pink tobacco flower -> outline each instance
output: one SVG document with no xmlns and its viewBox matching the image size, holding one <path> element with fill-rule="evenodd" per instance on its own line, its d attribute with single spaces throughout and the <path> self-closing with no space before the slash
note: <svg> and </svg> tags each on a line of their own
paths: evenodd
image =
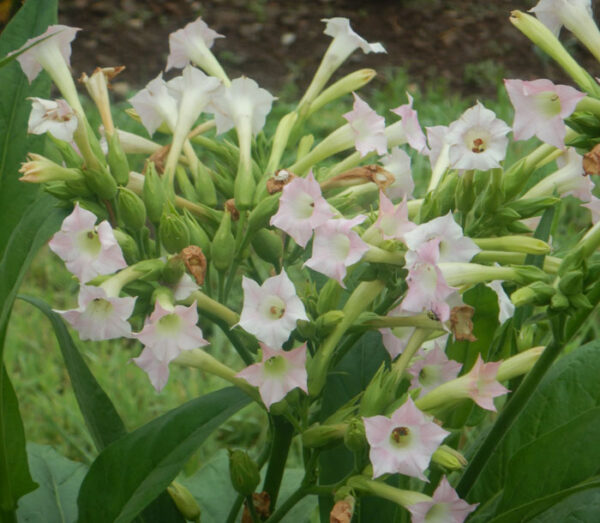
<svg viewBox="0 0 600 523">
<path fill-rule="evenodd" d="M 441 322 L 447 321 L 450 316 L 450 308 L 446 300 L 452 294 L 455 289 L 448 285 L 438 265 L 439 259 L 439 245 L 441 240 L 437 238 L 423 243 L 414 252 L 410 251 L 406 254 L 412 254 L 407 277 L 408 290 L 401 304 L 402 310 L 413 312 L 433 311 Z"/>
<path fill-rule="evenodd" d="M 544 142 L 561 149 L 565 148 L 564 142 L 566 131 L 564 119 L 573 113 L 578 102 L 587 95 L 567 85 L 556 85 L 546 79 L 540 79 L 528 82 L 516 79 L 514 80 L 504 80 L 505 86 L 511 101 L 515 109 L 515 116 L 513 124 L 513 133 L 516 140 L 523 140 L 528 139 L 535 135 Z"/>
<path fill-rule="evenodd" d="M 435 348 L 427 351 L 424 357 L 416 362 L 408 369 L 408 373 L 413 376 L 411 383 L 411 387 L 421 389 L 421 395 L 425 394 L 436 387 L 457 377 L 462 365 L 455 361 L 449 360 L 443 349 L 436 343 Z"/>
<path fill-rule="evenodd" d="M 28 123 L 28 132 L 33 134 L 40 135 L 48 132 L 58 139 L 68 142 L 72 142 L 74 133 L 78 125 L 78 121 L 76 116 L 67 102 L 61 99 L 55 100 L 49 100 L 33 97 L 28 99 L 32 101 L 32 108 Z"/>
<path fill-rule="evenodd" d="M 412 177 L 411 164 L 410 156 L 403 150 L 398 147 L 393 147 L 389 153 L 381 158 L 381 162 L 384 168 L 396 178 L 391 184 L 383 190 L 389 198 L 393 200 L 399 198 L 412 198 L 414 187 L 414 181 Z"/>
<path fill-rule="evenodd" d="M 21 50 L 37 42 L 38 43 L 21 54 L 17 58 L 23 71 L 27 77 L 30 84 L 35 79 L 42 69 L 53 71 L 57 69 L 64 70 L 66 65 L 68 66 L 70 62 L 71 50 L 71 43 L 79 29 L 61 25 L 50 25 L 44 33 L 38 36 L 27 40 L 22 47 L 8 54 L 11 55 L 17 53 Z"/>
<path fill-rule="evenodd" d="M 413 97 L 407 93 L 408 103 L 391 110 L 393 112 L 401 117 L 401 126 L 404 137 L 403 142 L 408 144 L 419 153 L 424 154 L 429 154 L 426 139 L 419 122 L 417 112 L 413 108 Z"/>
<path fill-rule="evenodd" d="M 600 219 L 600 199 L 592 195 L 589 203 L 582 204 L 582 206 L 588 209 L 591 213 L 591 219 L 593 224 L 596 224 Z"/>
<path fill-rule="evenodd" d="M 484 363 L 480 354 L 478 357 L 473 367 L 466 376 L 469 378 L 469 395 L 473 401 L 486 410 L 496 411 L 493 401 L 493 397 L 501 396 L 510 391 L 502 385 L 495 379 L 502 361 L 494 362 Z"/>
<path fill-rule="evenodd" d="M 278 212 L 270 219 L 270 224 L 282 230 L 291 236 L 298 245 L 305 247 L 312 235 L 314 229 L 322 225 L 333 217 L 333 212 L 327 202 L 322 195 L 320 186 L 311 171 L 305 178 L 297 177 L 283 187 L 282 194 L 280 198 Z"/>
<path fill-rule="evenodd" d="M 378 416 L 363 418 L 367 440 L 370 446 L 369 458 L 373 466 L 373 477 L 376 478 L 387 473 L 400 473 L 428 481 L 424 473 L 428 466 L 432 455 L 449 433 L 437 425 L 415 406 L 413 400 L 409 397 L 405 403 L 394 412 L 390 418 L 383 416 Z"/>
<path fill-rule="evenodd" d="M 439 239 L 439 262 L 467 262 L 471 260 L 473 256 L 482 250 L 469 238 L 464 236 L 462 228 L 455 221 L 451 212 L 420 225 L 416 226 L 413 230 L 405 234 L 405 242 L 409 249 L 415 251 L 423 244 L 433 239 Z M 407 263 L 411 264 L 411 255 L 407 255 Z"/>
<path fill-rule="evenodd" d="M 485 284 L 495 292 L 496 292 L 498 299 L 499 313 L 499 317 L 498 319 L 501 325 L 506 321 L 513 316 L 515 308 L 509 297 L 504 290 L 502 286 L 502 282 L 499 280 L 495 280 Z"/>
<path fill-rule="evenodd" d="M 262 362 L 251 365 L 238 373 L 237 377 L 242 378 L 252 385 L 258 387 L 261 398 L 266 407 L 270 409 L 271 405 L 282 400 L 293 388 L 299 388 L 307 394 L 306 343 L 290 351 L 286 351 L 273 349 L 262 343 Z"/>
<path fill-rule="evenodd" d="M 198 315 L 195 301 L 190 307 L 180 306 L 175 306 L 171 308 L 165 308 L 157 301 L 153 312 L 140 332 L 133 335 L 146 346 L 138 358 L 132 360 L 148 374 L 151 382 L 158 392 L 166 385 L 169 373 L 168 365 L 173 360 L 183 351 L 194 349 L 209 344 L 204 338 L 201 330 L 196 324 L 198 320 Z"/>
<path fill-rule="evenodd" d="M 384 239 L 397 239 L 404 242 L 406 234 L 415 229 L 418 226 L 408 219 L 408 210 L 406 198 L 396 206 L 387 198 L 383 192 L 380 192 L 380 201 L 378 217 L 373 226 L 380 231 Z"/>
<path fill-rule="evenodd" d="M 221 134 L 235 127 L 239 131 L 244 125 L 249 124 L 253 135 L 258 134 L 264 126 L 266 118 L 271 109 L 272 103 L 275 99 L 267 90 L 260 88 L 254 80 L 244 77 L 233 79 L 230 86 L 222 86 L 215 93 L 211 106 L 207 111 L 214 113 L 217 130 L 217 134 Z"/>
<path fill-rule="evenodd" d="M 261 285 L 246 277 L 243 277 L 242 286 L 244 293 L 244 300 L 239 325 L 248 332 L 255 335 L 259 340 L 271 347 L 281 347 L 295 328 L 298 320 L 308 320 L 303 303 L 297 295 L 294 285 L 283 269 L 279 275 L 269 278 Z"/>
<path fill-rule="evenodd" d="M 463 523 L 469 514 L 477 508 L 478 504 L 471 505 L 459 498 L 452 486 L 444 476 L 432 496 L 432 501 L 427 501 L 416 503 L 407 507 L 412 516 L 411 523 Z"/>
<path fill-rule="evenodd" d="M 361 156 L 366 156 L 369 152 L 374 151 L 381 155 L 387 153 L 387 139 L 384 132 L 385 128 L 385 119 L 377 114 L 374 110 L 355 93 L 353 93 L 354 99 L 353 110 L 343 115 L 348 122 L 355 136 L 355 146 Z"/>
<path fill-rule="evenodd" d="M 414 327 L 396 327 L 394 328 L 384 328 L 378 329 L 382 336 L 382 342 L 392 361 L 402 353 L 406 347 L 411 335 L 414 331 Z"/>
<path fill-rule="evenodd" d="M 52 238 L 49 243 L 50 249 L 54 252 L 64 261 L 67 268 L 84 284 L 98 275 L 111 274 L 127 266 L 120 247 L 108 222 L 103 220 L 97 227 L 95 223 L 97 218 L 93 213 L 81 208 L 77 202 L 74 210 L 63 222 L 60 230 Z"/>
<path fill-rule="evenodd" d="M 165 121 L 169 128 L 174 131 L 177 121 L 178 107 L 177 100 L 170 92 L 166 82 L 162 79 L 162 72 L 157 77 L 148 83 L 145 88 L 141 90 L 128 100 L 139 116 L 148 133 L 152 136 L 158 127 Z"/>
<path fill-rule="evenodd" d="M 511 130 L 503 121 L 497 118 L 494 112 L 485 107 L 479 101 L 477 104 L 464 112 L 461 117 L 450 125 L 445 139 L 449 145 L 449 158 L 451 167 L 458 169 L 475 169 L 484 171 L 494 168 L 500 167 L 500 162 L 504 159 L 508 142 L 506 134 Z"/>
<path fill-rule="evenodd" d="M 80 339 L 98 341 L 124 337 L 131 338 L 131 326 L 127 320 L 132 314 L 136 299 L 132 297 L 114 297 L 108 296 L 103 288 L 99 287 L 82 285 L 78 298 L 78 308 L 65 311 L 57 311 L 79 334 Z"/>
<path fill-rule="evenodd" d="M 312 269 L 336 280 L 345 288 L 343 281 L 346 275 L 346 268 L 360 260 L 369 247 L 352 228 L 363 222 L 367 218 L 361 214 L 352 219 L 331 219 L 316 229 L 313 241 L 312 257 L 306 261 L 304 265 Z"/>
<path fill-rule="evenodd" d="M 169 39 L 169 45 L 170 51 L 167 62 L 166 71 L 172 68 L 183 68 L 192 62 L 201 67 L 205 68 L 204 64 L 213 55 L 209 50 L 213 45 L 216 38 L 224 38 L 224 36 L 209 28 L 207 24 L 200 18 L 192 22 L 188 23 L 185 27 L 170 34 Z"/>
</svg>

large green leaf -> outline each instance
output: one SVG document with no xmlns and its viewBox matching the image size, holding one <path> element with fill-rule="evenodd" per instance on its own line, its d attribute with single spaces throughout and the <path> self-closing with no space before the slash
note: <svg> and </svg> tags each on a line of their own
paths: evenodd
<svg viewBox="0 0 600 523">
<path fill-rule="evenodd" d="M 600 513 L 600 487 L 593 490 L 588 490 L 571 495 L 541 514 L 529 520 L 529 523 L 590 523 L 598 521 Z"/>
<path fill-rule="evenodd" d="M 77 401 L 91 436 L 99 452 L 109 444 L 124 436 L 127 432 L 123 423 L 112 402 L 98 383 L 86 364 L 74 343 L 61 317 L 56 313 L 43 301 L 37 298 L 28 296 L 20 296 L 20 298 L 34 305 L 46 315 L 52 324 L 67 368 Z"/>
<path fill-rule="evenodd" d="M 512 457 L 519 455 L 519 459 L 534 459 L 519 451 L 526 449 L 535 456 L 537 443 L 548 445 L 546 458 L 550 464 L 562 455 L 559 441 L 553 446 L 551 440 L 553 434 L 562 437 L 561 428 L 577 429 L 578 423 L 594 423 L 586 418 L 586 414 L 600 406 L 600 341 L 596 341 L 579 348 L 559 360 L 547 374 L 511 428 L 507 433 L 485 465 L 469 495 L 469 502 L 479 501 L 484 502 L 503 490 L 511 489 L 510 484 L 517 479 L 511 475 L 512 467 L 517 466 L 516 458 L 511 462 Z M 582 448 L 567 457 L 567 464 L 576 467 L 582 465 L 589 472 L 585 461 L 590 450 Z M 536 480 L 546 486 L 543 490 L 559 487 L 546 482 L 550 481 L 540 472 Z M 570 481 L 575 481 L 574 476 L 569 475 Z M 537 495 L 550 494 L 550 490 Z M 570 486 L 563 484 L 562 488 Z"/>
<path fill-rule="evenodd" d="M 78 501 L 80 521 L 87 523 L 129 522 L 167 487 L 176 476 L 190 456 L 212 431 L 249 402 L 250 398 L 238 389 L 228 388 L 195 399 L 163 415 L 108 446 L 93 463 L 82 485 Z"/>
<path fill-rule="evenodd" d="M 39 488 L 23 497 L 20 501 L 17 513 L 18 521 L 30 523 L 74 523 L 77 519 L 77 495 L 82 481 L 87 469 L 85 465 L 67 459 L 56 452 L 51 447 L 29 443 L 27 447 L 30 468 L 34 478 L 39 484 Z"/>
</svg>

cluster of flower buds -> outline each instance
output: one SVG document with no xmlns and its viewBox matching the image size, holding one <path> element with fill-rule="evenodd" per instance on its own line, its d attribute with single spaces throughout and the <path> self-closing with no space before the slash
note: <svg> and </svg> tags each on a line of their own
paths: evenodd
<svg viewBox="0 0 600 523">
<path fill-rule="evenodd" d="M 148 137 L 115 128 L 107 87 L 120 68 L 99 69 L 81 80 L 101 115 L 102 131 L 91 129 L 69 69 L 70 44 L 78 30 L 56 25 L 25 45 L 31 47 L 17 57 L 30 82 L 44 68 L 64 98 L 56 100 L 33 99 L 28 131 L 50 137 L 61 163 L 32 153 L 21 169 L 23 182 L 44 183 L 44 188 L 73 210 L 49 244 L 81 284 L 77 308 L 60 312 L 82 339 L 136 338 L 145 346 L 135 361 L 158 391 L 168 383 L 170 362 L 201 367 L 243 388 L 267 409 L 293 418 L 305 448 L 316 448 L 342 439 L 373 479 L 361 474 L 351 477 L 337 511 L 351 516 L 355 495 L 366 494 L 392 500 L 409 509 L 414 521 L 463 521 L 476 506 L 460 500 L 444 476 L 433 496 L 393 488 L 375 479 L 396 473 L 425 480 L 432 461 L 449 471 L 464 466 L 459 452 L 441 444 L 450 433 L 440 425 L 454 407 L 468 399 L 487 411 L 497 410 L 493 400 L 509 391 L 501 383 L 528 372 L 544 349 L 529 343 L 505 361 L 484 361 L 480 353 L 466 364 L 449 359 L 446 348 L 456 341 L 475 341 L 472 318 L 477 309 L 463 303 L 464 292 L 481 283 L 497 294 L 498 326 L 512 318 L 516 305 L 549 305 L 553 311 L 573 311 L 590 306 L 586 296 L 598 271 L 588 260 L 600 242 L 599 208 L 577 147 L 600 129 L 600 86 L 564 56 L 566 52 L 554 35 L 562 23 L 596 53 L 600 35 L 588 12 L 589 2 L 541 0 L 534 10 L 539 20 L 517 11 L 512 22 L 565 67 L 582 91 L 546 80 L 504 80 L 515 113 L 512 129 L 479 101 L 448 126 L 421 127 L 410 94 L 407 103 L 390 111 L 401 119 L 389 124 L 355 93 L 375 75 L 371 70 L 356 71 L 326 87 L 333 74 L 353 51 L 385 53 L 382 44 L 365 42 L 342 17 L 326 20 L 325 34 L 333 38 L 313 79 L 297 107 L 280 120 L 269 142 L 262 131 L 275 98 L 246 76 L 230 80 L 211 49 L 219 35 L 199 19 L 171 35 L 167 69 L 182 69 L 181 74 L 167 81 L 160 74 L 130 99 L 129 116 L 142 123 Z M 293 410 L 320 403 L 325 383 L 350 332 L 379 330 L 389 356 L 360 396 L 322 423 L 309 426 L 307 414 Z M 566 259 L 550 256 L 551 245 L 531 235 L 530 222 L 569 194 L 591 209 L 594 225 Z M 353 105 L 341 126 L 315 145 L 312 135 L 302 135 L 303 125 L 330 101 L 352 94 Z M 198 324 L 200 315 L 226 329 L 246 368 L 232 370 L 200 348 L 208 344 Z M 410 156 L 427 156 L 431 169 L 429 185 L 422 198 L 415 198 Z M 510 166 L 504 165 L 510 132 L 516 141 L 536 137 L 545 143 Z M 253 480 L 236 476 L 236 488 L 247 496 L 256 488 L 258 473 L 253 469 Z M 556 160 L 557 168 L 533 184 L 536 171 Z M 529 264 L 529 255 L 546 256 L 540 267 Z M 133 169 L 138 154 L 146 155 L 140 173 Z"/>
</svg>

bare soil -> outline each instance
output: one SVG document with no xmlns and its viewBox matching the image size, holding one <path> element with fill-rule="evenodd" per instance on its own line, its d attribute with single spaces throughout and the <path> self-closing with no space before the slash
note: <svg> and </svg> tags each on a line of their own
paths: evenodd
<svg viewBox="0 0 600 523">
<path fill-rule="evenodd" d="M 379 41 L 387 48 L 387 55 L 365 55 L 356 51 L 342 72 L 362 67 L 373 67 L 379 70 L 388 66 L 404 67 L 414 83 L 421 84 L 443 78 L 453 91 L 466 95 L 487 95 L 495 93 L 495 82 L 504 77 L 527 79 L 547 77 L 557 81 L 569 82 L 565 75 L 527 40 L 508 20 L 512 9 L 526 10 L 535 5 L 536 0 L 274 0 L 163 0 L 60 0 L 60 23 L 82 27 L 73 49 L 73 68 L 76 74 L 92 71 L 95 66 L 126 65 L 127 69 L 120 78 L 128 86 L 136 88 L 144 85 L 164 68 L 168 52 L 168 34 L 201 16 L 214 29 L 227 37 L 216 41 L 213 49 L 232 78 L 245 74 L 277 94 L 285 83 L 293 82 L 301 89 L 306 86 L 330 40 L 323 32 L 322 18 L 341 16 L 350 18 L 353 28 L 369 41 Z M 562 39 L 577 58 L 596 76 L 600 75 L 600 66 L 566 31 Z"/>
</svg>

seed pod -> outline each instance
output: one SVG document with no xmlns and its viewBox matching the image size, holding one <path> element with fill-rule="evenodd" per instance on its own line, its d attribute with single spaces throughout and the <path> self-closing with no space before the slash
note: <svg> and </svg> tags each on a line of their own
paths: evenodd
<svg viewBox="0 0 600 523">
<path fill-rule="evenodd" d="M 149 162 L 146 167 L 144 185 L 142 195 L 143 199 L 149 219 L 156 225 L 160 222 L 163 211 L 163 207 L 167 200 L 166 193 L 162 181 L 157 172 L 153 162 Z"/>
<path fill-rule="evenodd" d="M 210 239 L 202 227 L 187 209 L 184 209 L 183 214 L 183 218 L 188 229 L 190 237 L 190 245 L 195 245 L 200 247 L 205 254 L 210 252 L 210 248 L 211 244 Z"/>
<path fill-rule="evenodd" d="M 118 229 L 114 229 L 113 232 L 116 240 L 121 248 L 124 257 L 128 265 L 131 265 L 140 261 L 140 255 L 138 247 L 136 242 L 131 236 L 124 232 Z"/>
<path fill-rule="evenodd" d="M 123 186 L 127 184 L 129 179 L 129 173 L 130 169 L 126 155 L 123 150 L 120 143 L 118 132 L 114 132 L 107 140 L 108 144 L 108 152 L 107 159 L 110 170 L 111 173 L 118 185 Z"/>
<path fill-rule="evenodd" d="M 281 237 L 275 232 L 264 228 L 257 231 L 253 236 L 251 242 L 252 246 L 259 257 L 277 267 L 280 265 L 283 255 L 283 243 Z"/>
<path fill-rule="evenodd" d="M 231 216 L 229 212 L 224 212 L 223 217 L 213 239 L 211 247 L 211 258 L 216 269 L 222 272 L 230 266 L 234 256 L 235 250 L 235 240 L 231 230 Z"/>
<path fill-rule="evenodd" d="M 110 200 L 115 197 L 118 189 L 116 181 L 106 168 L 94 169 L 89 168 L 83 171 L 84 173 L 87 184 L 98 197 L 104 200 Z"/>
<path fill-rule="evenodd" d="M 167 251 L 172 254 L 177 253 L 190 244 L 190 236 L 186 225 L 182 218 L 178 216 L 174 208 L 164 212 L 160 220 L 159 231 L 160 241 Z"/>
<path fill-rule="evenodd" d="M 367 448 L 367 443 L 364 425 L 360 418 L 353 418 L 350 422 L 344 436 L 344 443 L 347 448 L 353 452 L 360 452 Z"/>
<path fill-rule="evenodd" d="M 250 457 L 247 453 L 241 450 L 229 451 L 229 468 L 231 481 L 234 488 L 237 492 L 245 496 L 251 495 L 256 489 L 260 481 L 260 473 L 257 465 Z"/>
<path fill-rule="evenodd" d="M 121 186 L 119 189 L 117 204 L 117 210 L 119 219 L 123 226 L 129 230 L 138 232 L 145 225 L 146 219 L 146 209 L 144 203 L 140 197 L 132 191 Z"/>
<path fill-rule="evenodd" d="M 199 522 L 201 513 L 200 508 L 195 499 L 188 489 L 176 481 L 173 481 L 171 485 L 167 489 L 168 494 L 170 495 L 177 508 L 187 521 L 194 521 Z"/>
<path fill-rule="evenodd" d="M 275 214 L 279 205 L 279 199 L 282 193 L 276 193 L 265 198 L 260 202 L 257 205 L 250 213 L 248 217 L 248 232 L 250 233 L 266 226 L 269 225 L 270 218 Z"/>
</svg>

